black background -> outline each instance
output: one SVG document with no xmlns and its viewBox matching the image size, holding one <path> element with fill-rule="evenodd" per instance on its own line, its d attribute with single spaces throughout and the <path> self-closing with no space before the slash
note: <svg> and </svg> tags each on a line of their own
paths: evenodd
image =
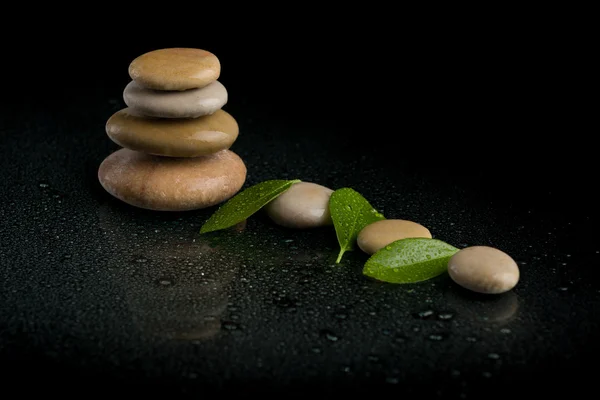
<svg viewBox="0 0 600 400">
<path fill-rule="evenodd" d="M 400 181 L 405 174 L 415 180 L 439 183 L 441 196 L 465 190 L 484 204 L 487 200 L 515 215 L 534 210 L 544 228 L 569 222 L 570 230 L 561 240 L 561 252 L 593 246 L 596 197 L 590 189 L 596 183 L 595 148 L 589 145 L 588 131 L 581 126 L 582 107 L 572 90 L 577 84 L 577 52 L 563 35 L 560 23 L 540 24 L 534 16 L 509 19 L 491 17 L 489 13 L 459 18 L 438 11 L 435 18 L 428 12 L 417 15 L 372 6 L 354 10 L 352 17 L 344 7 L 327 16 L 322 7 L 290 5 L 290 9 L 276 8 L 258 18 L 254 15 L 193 9 L 176 16 L 155 8 L 149 14 L 124 15 L 119 7 L 84 12 L 76 8 L 74 18 L 40 13 L 34 18 L 18 18 L 15 27 L 5 24 L 2 63 L 3 85 L 1 123 L 11 129 L 25 122 L 61 126 L 65 120 L 78 121 L 71 126 L 86 126 L 85 110 L 112 101 L 122 106 L 122 90 L 129 81 L 128 64 L 143 52 L 166 47 L 193 47 L 206 49 L 218 55 L 222 65 L 221 81 L 229 91 L 228 111 L 246 121 L 256 120 L 257 127 L 277 126 L 257 135 L 257 139 L 286 134 L 286 127 L 305 136 L 303 143 L 314 143 L 315 150 L 326 142 L 329 156 L 338 169 L 347 163 L 361 176 L 361 156 L 386 173 L 369 188 Z M 582 387 L 585 364 L 597 354 L 597 345 L 580 344 L 579 353 L 570 356 L 568 368 L 555 373 L 540 366 L 547 360 L 560 365 L 560 348 L 546 351 L 550 355 L 530 358 L 520 374 L 531 373 L 537 385 L 545 381 L 544 374 L 565 380 L 565 391 L 571 381 Z M 570 274 L 597 279 L 596 261 L 580 263 Z M 20 348 L 9 353 L 13 363 L 25 354 L 18 376 L 22 376 L 28 362 L 36 362 L 37 357 Z M 48 129 L 58 142 L 73 130 Z M 75 370 L 49 363 L 56 376 Z M 21 149 L 4 149 L 14 163 Z M 572 302 L 585 308 L 586 296 Z M 328 163 L 320 158 L 314 164 L 327 169 Z M 89 123 L 100 127 L 105 122 L 95 119 Z M 550 309 L 563 301 L 554 297 Z M 338 382 L 340 390 L 348 382 Z M 591 323 L 597 333 L 597 323 Z"/>
</svg>

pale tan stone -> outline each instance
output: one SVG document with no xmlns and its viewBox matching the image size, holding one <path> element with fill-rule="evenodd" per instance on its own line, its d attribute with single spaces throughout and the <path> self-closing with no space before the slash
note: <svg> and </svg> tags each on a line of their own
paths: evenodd
<svg viewBox="0 0 600 400">
<path fill-rule="evenodd" d="M 520 279 L 520 272 L 517 264 L 509 255 L 498 249 L 486 246 L 472 246 L 460 250 L 449 260 L 448 267 L 448 271 L 450 276 L 457 284 L 475 292 L 490 294 L 497 294 L 506 292 L 514 288 Z"/>
<path fill-rule="evenodd" d="M 228 102 L 228 94 L 226 88 L 218 81 L 213 82 L 203 88 L 184 90 L 186 91 L 162 91 L 144 88 L 134 81 L 131 81 L 124 90 L 123 94 L 123 98 L 128 107 L 145 116 L 161 118 L 197 118 L 203 116 L 212 114 L 223 107 Z"/>
<path fill-rule="evenodd" d="M 317 184 L 308 182 L 300 182 L 292 185 L 289 189 L 265 206 L 265 210 L 268 216 L 277 224 L 285 227 L 301 229 L 318 227 L 332 224 L 331 215 L 329 209 L 329 200 L 333 190 Z"/>
<path fill-rule="evenodd" d="M 122 147 L 155 155 L 174 157 L 194 157 L 211 154 L 229 148 L 238 137 L 239 129 L 237 122 L 230 114 L 223 110 L 219 110 L 212 114 L 192 119 L 170 119 L 147 117 L 140 114 L 129 107 L 112 114 L 106 125 L 106 131 L 110 139 Z"/>
<path fill-rule="evenodd" d="M 398 219 L 387 219 L 378 221 L 368 225 L 359 232 L 357 239 L 358 246 L 367 254 L 374 254 L 379 250 L 392 242 L 406 238 L 432 238 L 430 231 L 425 227 L 415 222 Z"/>
<path fill-rule="evenodd" d="M 218 79 L 220 75 L 221 67 L 218 58 L 209 51 L 191 48 L 167 48 L 151 51 L 142 55 L 132 61 L 129 67 L 129 74 L 132 79 L 142 86 L 150 89 L 163 90 L 184 90 L 203 87 Z"/>
<path fill-rule="evenodd" d="M 245 165 L 239 156 L 230 150 L 225 150 L 206 156 L 195 158 L 172 158 L 155 156 L 127 149 L 120 149 L 107 157 L 101 164 L 98 171 L 98 178 L 105 190 L 115 197 L 133 206 L 152 210 L 169 211 L 184 211 L 204 208 L 218 204 L 230 198 L 238 192 L 245 182 L 247 170 Z"/>
</svg>

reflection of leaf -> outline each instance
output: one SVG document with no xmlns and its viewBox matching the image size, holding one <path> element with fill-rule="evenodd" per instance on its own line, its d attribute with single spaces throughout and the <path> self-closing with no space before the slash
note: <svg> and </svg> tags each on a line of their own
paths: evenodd
<svg viewBox="0 0 600 400">
<path fill-rule="evenodd" d="M 295 183 L 301 182 L 299 180 L 270 180 L 255 185 L 246 189 L 230 199 L 213 214 L 200 229 L 201 234 L 228 228 L 248 218 L 288 189 Z"/>
<path fill-rule="evenodd" d="M 363 274 L 382 281 L 393 283 L 412 283 L 427 280 L 437 276 L 447 271 L 448 260 L 458 251 L 458 249 L 440 240 L 427 238 L 406 238 L 394 242 L 386 246 L 371 256 L 364 265 Z"/>
<path fill-rule="evenodd" d="M 352 189 L 348 188 L 337 189 L 332 195 L 329 202 L 329 206 L 340 248 L 340 251 L 336 263 L 339 263 L 342 257 L 345 252 L 353 249 L 358 233 L 368 224 L 384 219 L 384 216 L 375 210 L 364 197 Z"/>
</svg>

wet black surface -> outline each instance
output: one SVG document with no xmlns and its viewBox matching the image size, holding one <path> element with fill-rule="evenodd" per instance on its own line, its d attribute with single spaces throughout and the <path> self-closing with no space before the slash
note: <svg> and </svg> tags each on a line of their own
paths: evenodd
<svg viewBox="0 0 600 400">
<path fill-rule="evenodd" d="M 215 48 L 224 65 L 222 81 L 229 90 L 230 102 L 225 107 L 240 123 L 240 137 L 232 148 L 248 164 L 247 186 L 268 179 L 298 178 L 334 188 L 353 187 L 389 218 L 405 218 L 425 224 L 435 237 L 459 247 L 478 244 L 498 247 L 518 260 L 522 280 L 512 292 L 497 296 L 478 296 L 461 289 L 445 275 L 427 282 L 406 286 L 374 282 L 360 273 L 367 256 L 357 251 L 345 255 L 341 265 L 334 265 L 338 246 L 332 228 L 297 232 L 277 227 L 261 214 L 253 216 L 241 231 L 224 231 L 200 237 L 197 230 L 216 208 L 185 213 L 159 213 L 136 209 L 111 198 L 97 183 L 96 172 L 101 160 L 117 148 L 103 132 L 109 116 L 124 106 L 120 94 L 127 81 L 126 64 L 141 51 L 163 46 L 155 42 L 146 49 L 131 47 L 97 61 L 93 50 L 82 55 L 101 63 L 97 69 L 114 71 L 80 93 L 86 70 L 56 70 L 56 79 L 47 83 L 54 95 L 33 98 L 22 89 L 2 107 L 0 161 L 3 179 L 0 188 L 0 357 L 3 387 L 43 393 L 100 393 L 190 395 L 197 396 L 217 390 L 229 393 L 338 394 L 355 393 L 474 398 L 480 395 L 575 394 L 593 387 L 600 311 L 598 272 L 600 248 L 593 235 L 595 197 L 588 192 L 593 162 L 576 138 L 539 138 L 541 120 L 553 117 L 531 107 L 531 99 L 519 92 L 510 102 L 489 93 L 511 93 L 508 83 L 470 72 L 461 79 L 436 73 L 435 64 L 412 65 L 409 72 L 397 73 L 396 64 L 380 61 L 381 81 L 372 86 L 347 87 L 342 50 L 331 53 L 325 44 L 318 55 L 330 61 L 323 77 L 319 71 L 299 76 L 294 52 L 280 53 L 268 60 L 283 71 L 267 87 L 252 78 L 266 79 L 273 71 L 243 63 L 253 50 L 243 44 L 228 52 Z M 401 94 L 387 102 L 371 99 L 389 92 Z M 566 159 L 572 153 L 584 166 Z"/>
</svg>

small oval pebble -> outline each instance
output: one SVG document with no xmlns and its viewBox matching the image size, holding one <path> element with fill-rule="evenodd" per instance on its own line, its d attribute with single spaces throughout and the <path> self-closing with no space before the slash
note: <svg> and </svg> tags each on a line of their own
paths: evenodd
<svg viewBox="0 0 600 400">
<path fill-rule="evenodd" d="M 269 217 L 277 224 L 285 227 L 302 229 L 329 225 L 333 223 L 329 209 L 329 200 L 333 190 L 317 184 L 308 182 L 300 182 L 291 186 L 288 190 L 266 205 L 265 209 Z"/>
<path fill-rule="evenodd" d="M 374 222 L 368 225 L 359 232 L 357 239 L 358 246 L 367 254 L 373 254 L 387 245 L 395 241 L 406 238 L 432 238 L 430 231 L 425 227 L 412 221 L 396 219 L 387 219 Z"/>
<path fill-rule="evenodd" d="M 126 149 L 120 149 L 107 157 L 101 164 L 98 171 L 98 178 L 105 190 L 115 197 L 133 206 L 152 210 L 169 211 L 184 211 L 205 208 L 223 202 L 237 193 L 245 182 L 247 170 L 245 165 L 239 156 L 233 152 L 226 150 L 207 156 L 195 158 L 171 158 L 154 156 Z"/>
<path fill-rule="evenodd" d="M 132 79 L 142 86 L 150 89 L 163 90 L 184 90 L 203 87 L 217 80 L 220 75 L 221 66 L 217 57 L 210 52 L 201 49 L 189 48 L 166 48 L 152 51 L 141 55 L 132 61 L 129 67 L 129 74 Z"/>
<path fill-rule="evenodd" d="M 122 147 L 155 155 L 174 157 L 194 157 L 211 154 L 229 148 L 237 139 L 239 132 L 239 128 L 235 119 L 224 110 L 218 110 L 214 114 L 192 119 L 167 119 L 146 117 L 129 108 L 125 108 L 112 115 L 106 125 L 106 131 L 110 139 Z"/>
<path fill-rule="evenodd" d="M 222 108 L 228 102 L 228 94 L 226 88 L 218 81 L 213 82 L 202 88 L 192 89 L 181 91 L 161 91 L 144 88 L 134 81 L 131 81 L 124 90 L 123 95 L 124 102 L 132 109 L 140 114 L 152 117 L 165 118 L 195 118 L 211 114 Z"/>
<path fill-rule="evenodd" d="M 458 284 L 470 290 L 481 293 L 492 294 L 497 294 L 506 292 L 515 287 L 519 280 L 520 274 L 519 269 L 515 261 L 508 255 L 500 250 L 486 246 L 475 246 L 465 248 L 459 251 L 449 260 L 448 267 L 448 271 L 451 278 Z"/>
</svg>

